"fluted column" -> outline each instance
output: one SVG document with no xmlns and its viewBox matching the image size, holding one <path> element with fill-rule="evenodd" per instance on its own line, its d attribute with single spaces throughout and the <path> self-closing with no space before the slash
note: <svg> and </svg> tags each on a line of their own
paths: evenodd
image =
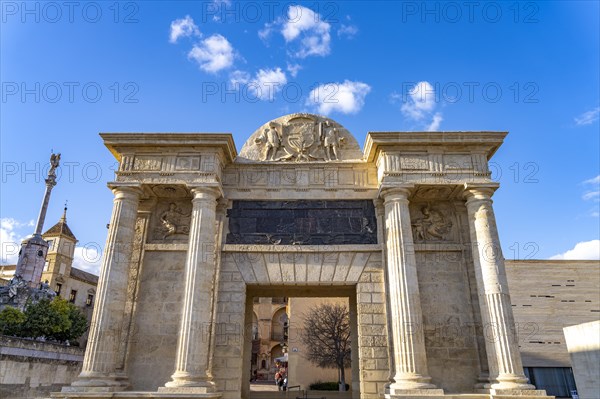
<svg viewBox="0 0 600 399">
<path fill-rule="evenodd" d="M 72 386 L 63 388 L 63 391 L 117 391 L 125 389 L 128 384 L 126 375 L 116 370 L 119 344 L 123 326 L 124 308 L 126 300 L 127 290 L 128 271 L 132 250 L 139 199 L 142 192 L 139 186 L 126 185 L 115 183 L 110 186 L 115 196 L 110 224 L 98 283 L 95 307 L 91 323 L 88 341 L 81 372 L 77 380 L 73 382 Z"/>
<path fill-rule="evenodd" d="M 497 389 L 510 389 L 525 390 L 536 389 L 533 385 L 528 384 L 528 380 L 524 374 L 517 339 L 513 314 L 509 294 L 504 261 L 501 249 L 492 203 L 491 197 L 497 186 L 486 186 L 466 185 L 465 192 L 473 257 L 486 344 L 486 349 L 488 357 L 490 383 L 488 388 Z"/>
<path fill-rule="evenodd" d="M 384 200 L 385 212 L 385 235 L 389 300 L 390 307 L 389 311 L 392 335 L 394 368 L 393 375 L 393 382 L 389 387 L 389 394 L 393 395 L 407 390 L 436 388 L 430 381 L 427 366 L 416 264 L 410 218 L 408 197 L 410 186 L 389 188 L 382 190 L 381 195 Z"/>
<path fill-rule="evenodd" d="M 168 383 L 159 391 L 172 391 L 202 393 L 214 392 L 214 383 L 209 369 L 210 339 L 213 306 L 212 299 L 213 280 L 215 271 L 215 260 L 214 256 L 216 227 L 216 200 L 219 194 L 217 189 L 210 187 L 195 187 L 191 189 L 193 196 L 193 204 L 188 249 L 185 267 L 185 277 L 183 307 L 177 349 L 175 371 Z"/>
</svg>

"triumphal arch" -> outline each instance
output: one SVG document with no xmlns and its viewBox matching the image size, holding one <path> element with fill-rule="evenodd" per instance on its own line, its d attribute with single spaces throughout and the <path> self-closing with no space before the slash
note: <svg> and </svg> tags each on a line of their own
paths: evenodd
<svg viewBox="0 0 600 399">
<path fill-rule="evenodd" d="M 113 183 L 114 203 L 83 369 L 77 380 L 52 396 L 66 398 L 112 397 L 213 398 L 249 398 L 249 334 L 254 296 L 348 296 L 354 328 L 352 339 L 353 398 L 455 398 L 467 393 L 469 398 L 544 398 L 546 393 L 529 384 L 524 376 L 491 197 L 499 185 L 491 180 L 488 162 L 504 140 L 505 132 L 370 132 L 362 152 L 354 136 L 334 120 L 311 114 L 290 114 L 265 123 L 250 136 L 238 154 L 231 134 L 185 133 L 114 133 L 100 134 L 120 165 Z"/>
</svg>

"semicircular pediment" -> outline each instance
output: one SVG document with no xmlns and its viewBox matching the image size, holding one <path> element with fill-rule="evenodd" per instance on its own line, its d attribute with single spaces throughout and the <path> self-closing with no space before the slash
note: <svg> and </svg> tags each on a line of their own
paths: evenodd
<svg viewBox="0 0 600 399">
<path fill-rule="evenodd" d="M 357 161 L 362 160 L 363 154 L 356 140 L 348 130 L 332 119 L 317 115 L 306 113 L 296 113 L 277 118 L 267 122 L 260 127 L 251 135 L 242 148 L 237 158 L 237 162 L 282 162 Z"/>
</svg>

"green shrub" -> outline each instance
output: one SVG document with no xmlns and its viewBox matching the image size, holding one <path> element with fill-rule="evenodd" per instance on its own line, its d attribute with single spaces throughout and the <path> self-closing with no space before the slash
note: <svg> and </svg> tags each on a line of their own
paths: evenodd
<svg viewBox="0 0 600 399">
<path fill-rule="evenodd" d="M 339 391 L 339 383 L 337 382 L 325 382 L 317 381 L 317 382 L 310 384 L 309 387 L 310 390 L 333 391 Z M 349 385 L 345 384 L 346 388 L 346 392 L 349 388 Z"/>
<path fill-rule="evenodd" d="M 43 337 L 47 339 L 62 342 L 74 340 L 80 337 L 87 330 L 87 320 L 84 314 L 73 304 L 60 297 L 55 297 L 51 302 L 47 299 L 43 299 L 35 303 L 28 303 L 23 314 L 15 308 L 6 308 L 5 310 L 11 309 L 6 316 L 7 320 L 12 320 L 11 324 L 0 321 L 0 332 L 9 335 L 15 335 L 23 337 L 36 338 Z M 5 324 L 12 327 L 2 328 Z M 23 316 L 19 320 L 19 314 Z"/>
<path fill-rule="evenodd" d="M 5 307 L 0 314 L 0 334 L 7 335 L 16 336 L 20 335 L 21 330 L 22 326 L 26 319 L 26 317 L 23 312 L 16 308 L 10 307 Z"/>
</svg>

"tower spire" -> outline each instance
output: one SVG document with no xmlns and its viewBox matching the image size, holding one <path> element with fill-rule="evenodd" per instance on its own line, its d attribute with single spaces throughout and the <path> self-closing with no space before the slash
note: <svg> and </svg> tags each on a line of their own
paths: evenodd
<svg viewBox="0 0 600 399">
<path fill-rule="evenodd" d="M 62 223 L 63 222 L 66 222 L 66 218 L 68 205 L 68 200 L 65 201 L 65 202 L 63 214 L 61 218 Z"/>
</svg>

